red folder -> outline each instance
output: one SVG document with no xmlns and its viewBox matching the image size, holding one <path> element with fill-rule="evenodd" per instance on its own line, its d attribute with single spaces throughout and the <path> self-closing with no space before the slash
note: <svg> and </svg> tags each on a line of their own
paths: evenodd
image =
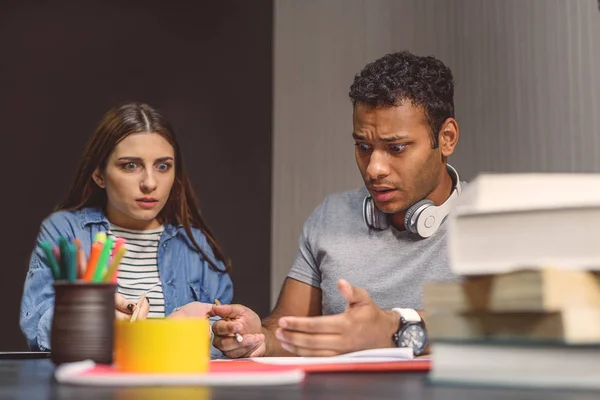
<svg viewBox="0 0 600 400">
<path fill-rule="evenodd" d="M 306 373 L 325 373 L 348 372 L 378 372 L 425 371 L 429 371 L 431 366 L 431 362 L 429 358 L 416 358 L 418 359 L 385 361 L 381 362 L 364 362 L 348 363 L 333 363 L 303 364 L 287 364 L 284 366 L 301 369 Z M 226 369 L 247 368 L 252 368 L 257 362 L 239 359 L 241 360 L 221 361 L 211 361 L 211 371 L 214 367 L 219 368 L 223 365 L 227 365 Z"/>
</svg>

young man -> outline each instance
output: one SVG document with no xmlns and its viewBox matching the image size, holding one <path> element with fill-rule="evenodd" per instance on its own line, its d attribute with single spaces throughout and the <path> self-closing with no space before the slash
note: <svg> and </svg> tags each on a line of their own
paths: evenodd
<svg viewBox="0 0 600 400">
<path fill-rule="evenodd" d="M 389 54 L 366 66 L 355 78 L 349 93 L 353 106 L 353 136 L 357 164 L 365 184 L 365 188 L 328 196 L 306 221 L 299 242 L 299 252 L 284 284 L 276 306 L 269 317 L 262 321 L 253 311 L 241 305 L 214 306 L 210 314 L 230 319 L 218 321 L 213 325 L 214 345 L 230 358 L 286 355 L 325 356 L 378 347 L 409 346 L 419 355 L 426 347 L 426 334 L 420 317 L 422 289 L 425 281 L 453 279 L 446 255 L 446 227 L 441 223 L 460 191 L 458 174 L 445 162 L 453 152 L 459 138 L 459 126 L 454 118 L 453 81 L 450 69 L 434 57 L 421 57 L 405 52 Z M 236 341 L 235 332 L 244 336 L 241 342 Z"/>
</svg>

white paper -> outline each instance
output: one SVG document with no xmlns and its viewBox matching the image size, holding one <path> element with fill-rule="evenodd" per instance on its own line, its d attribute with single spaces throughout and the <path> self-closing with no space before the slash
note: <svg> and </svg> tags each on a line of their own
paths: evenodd
<svg viewBox="0 0 600 400">
<path fill-rule="evenodd" d="M 412 348 L 383 348 L 379 349 L 364 350 L 335 356 L 325 357 L 263 357 L 249 358 L 253 361 L 266 364 L 285 365 L 300 365 L 333 364 L 368 363 L 413 360 L 414 356 Z"/>
</svg>

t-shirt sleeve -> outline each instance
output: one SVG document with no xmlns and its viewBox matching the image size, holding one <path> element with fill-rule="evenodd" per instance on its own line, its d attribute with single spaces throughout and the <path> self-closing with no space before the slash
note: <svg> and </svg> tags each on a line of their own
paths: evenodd
<svg viewBox="0 0 600 400">
<path fill-rule="evenodd" d="M 317 242 L 318 231 L 321 220 L 324 204 L 320 204 L 309 217 L 305 223 L 299 239 L 299 247 L 297 255 L 290 271 L 288 277 L 310 285 L 319 288 L 321 283 L 321 272 L 319 266 L 317 251 L 318 251 Z"/>
</svg>

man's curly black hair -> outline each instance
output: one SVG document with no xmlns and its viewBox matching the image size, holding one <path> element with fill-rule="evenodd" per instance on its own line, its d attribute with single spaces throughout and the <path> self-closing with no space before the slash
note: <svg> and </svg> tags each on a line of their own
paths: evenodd
<svg viewBox="0 0 600 400">
<path fill-rule="evenodd" d="M 406 51 L 389 54 L 367 65 L 360 73 L 356 75 L 349 94 L 354 106 L 360 104 L 378 108 L 398 106 L 409 100 L 413 105 L 422 107 L 426 118 L 431 130 L 433 149 L 439 146 L 438 137 L 442 125 L 447 118 L 454 117 L 454 84 L 451 70 L 439 60 L 430 56 L 425 57 L 417 56 Z"/>
</svg>

